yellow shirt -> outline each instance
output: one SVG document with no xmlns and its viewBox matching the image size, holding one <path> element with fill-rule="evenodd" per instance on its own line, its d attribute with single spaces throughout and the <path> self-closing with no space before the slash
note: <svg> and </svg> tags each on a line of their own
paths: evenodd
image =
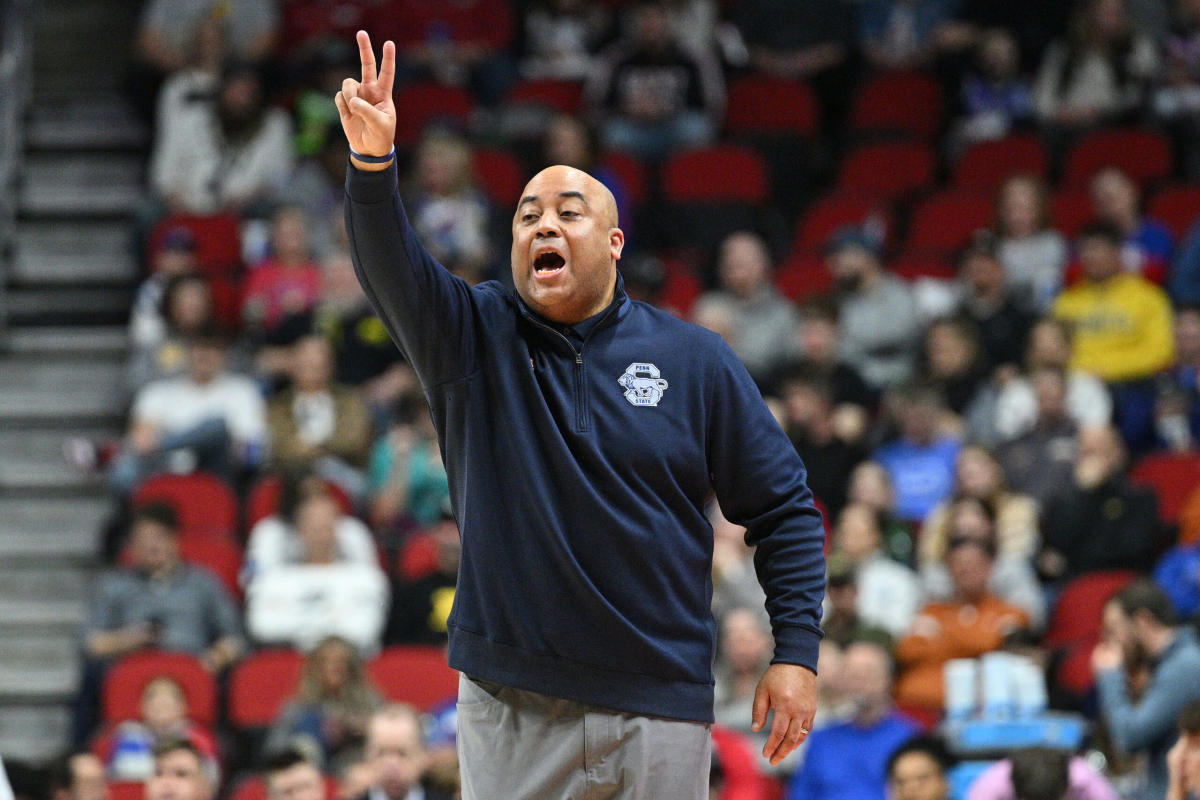
<svg viewBox="0 0 1200 800">
<path fill-rule="evenodd" d="M 1174 356 L 1171 304 L 1162 289 L 1136 274 L 1123 272 L 1105 281 L 1095 282 L 1086 280 L 1062 292 L 1054 304 L 1054 315 L 1072 326 L 1074 337 L 1071 367 L 1094 374 L 1106 382 L 1123 382 L 1148 377 L 1169 366 Z"/>
</svg>

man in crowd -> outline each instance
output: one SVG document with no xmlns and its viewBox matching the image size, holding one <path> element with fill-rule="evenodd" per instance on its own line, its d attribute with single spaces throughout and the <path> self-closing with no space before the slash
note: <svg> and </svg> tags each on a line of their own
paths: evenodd
<svg viewBox="0 0 1200 800">
<path fill-rule="evenodd" d="M 1140 800 L 1152 800 L 1163 797 L 1168 787 L 1167 752 L 1175 740 L 1177 716 L 1187 704 L 1200 698 L 1200 645 L 1192 628 L 1178 624 L 1168 596 L 1149 579 L 1139 579 L 1125 588 L 1104 607 L 1103 618 L 1104 638 L 1093 652 L 1092 665 L 1098 690 L 1100 714 L 1116 747 L 1128 754 L 1144 753 L 1148 759 L 1147 785 Z M 1128 686 L 1132 672 L 1147 669 L 1149 678 L 1142 693 L 1134 700 Z"/>
<path fill-rule="evenodd" d="M 448 800 L 422 781 L 429 762 L 420 717 L 415 709 L 406 705 L 389 705 L 376 712 L 369 722 L 364 756 L 374 772 L 374 782 L 362 800 Z"/>
<path fill-rule="evenodd" d="M 892 754 L 887 763 L 888 800 L 950 800 L 950 786 L 947 774 L 954 764 L 954 760 L 941 740 L 933 736 L 918 736 L 909 740 Z"/>
<path fill-rule="evenodd" d="M 1168 785 L 1165 800 L 1195 800 L 1200 797 L 1200 701 L 1193 701 L 1183 708 L 1178 717 L 1179 736 L 1167 755 Z"/>
<path fill-rule="evenodd" d="M 265 759 L 262 770 L 267 790 L 267 800 L 326 800 L 326 789 L 324 779 L 317 767 L 295 748 L 288 748 L 270 755 Z"/>
<path fill-rule="evenodd" d="M 213 800 L 218 782 L 215 764 L 205 758 L 193 744 L 185 740 L 169 740 L 156 747 L 154 753 L 154 774 L 145 783 L 145 800 Z"/>
<path fill-rule="evenodd" d="M 49 778 L 50 784 L 50 800 L 109 800 L 109 788 L 106 780 L 104 765 L 96 755 L 88 751 L 75 751 L 58 759 L 51 765 Z"/>
</svg>

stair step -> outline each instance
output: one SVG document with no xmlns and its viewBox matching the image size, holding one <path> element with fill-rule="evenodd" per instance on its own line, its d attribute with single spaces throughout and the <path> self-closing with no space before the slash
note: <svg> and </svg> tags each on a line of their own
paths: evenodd
<svg viewBox="0 0 1200 800">
<path fill-rule="evenodd" d="M 6 291 L 6 312 L 8 323 L 13 326 L 112 325 L 126 323 L 133 300 L 133 290 L 100 287 L 52 288 L 16 285 Z"/>
<path fill-rule="evenodd" d="M 20 630 L 71 632 L 75 636 L 86 619 L 87 603 L 83 597 L 72 600 L 54 599 L 34 600 L 6 599 L 0 598 L 0 619 L 4 619 L 6 628 L 13 631 Z"/>
<path fill-rule="evenodd" d="M 10 701 L 14 699 L 47 701 L 56 700 L 66 701 L 77 692 L 80 676 L 80 666 L 77 658 L 66 661 L 57 661 L 13 667 L 5 667 L 0 659 L 0 699 Z"/>
<path fill-rule="evenodd" d="M 119 94 L 110 96 L 83 96 L 77 95 L 55 102 L 34 102 L 25 129 L 26 147 L 34 151 L 61 150 L 114 150 L 133 149 L 144 151 L 149 144 L 150 136 L 144 125 L 135 115 L 126 99 Z"/>
<path fill-rule="evenodd" d="M 53 494 L 58 497 L 65 494 L 86 497 L 104 496 L 105 486 L 102 474 L 85 474 L 69 464 L 64 456 L 64 445 L 68 438 L 81 437 L 100 442 L 117 438 L 120 430 L 118 426 L 100 425 L 70 426 L 26 427 L 0 431 L 0 453 L 7 454 L 0 462 L 0 494 L 29 496 Z"/>
<path fill-rule="evenodd" d="M 124 400 L 124 366 L 118 362 L 99 362 L 92 360 L 46 361 L 7 358 L 0 361 L 0 420 L 11 422 L 46 420 L 55 417 L 108 419 L 122 411 Z"/>
<path fill-rule="evenodd" d="M 6 344 L 13 355 L 33 357 L 39 359 L 72 358 L 80 356 L 109 360 L 126 358 L 128 351 L 128 330 L 125 326 L 111 325 L 107 326 L 64 326 L 27 328 L 21 327 L 9 331 Z"/>
<path fill-rule="evenodd" d="M 139 154 L 121 155 L 101 153 L 97 154 L 32 154 L 25 160 L 24 175 L 19 193 L 19 208 L 22 214 L 38 216 L 71 216 L 100 217 L 127 216 L 133 214 L 142 202 L 143 157 Z"/>
<path fill-rule="evenodd" d="M 140 268 L 131 250 L 129 225 L 119 222 L 28 222 L 18 225 L 11 274 L 15 280 L 30 283 L 75 285 L 81 283 L 113 283 L 126 286 L 139 277 Z"/>
<path fill-rule="evenodd" d="M 0 706 L 0 752 L 8 759 L 29 762 L 45 762 L 63 752 L 69 744 L 71 717 L 69 707 L 64 704 L 51 705 L 34 703 L 16 703 Z"/>
<path fill-rule="evenodd" d="M 98 552 L 98 530 L 111 511 L 110 499 L 102 497 L 0 498 L 0 565 L 6 565 L 17 559 L 28 560 L 41 558 L 85 560 Z"/>
</svg>

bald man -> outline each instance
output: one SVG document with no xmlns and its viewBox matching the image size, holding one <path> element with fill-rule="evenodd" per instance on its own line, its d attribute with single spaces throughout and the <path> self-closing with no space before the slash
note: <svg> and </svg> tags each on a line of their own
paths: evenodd
<svg viewBox="0 0 1200 800">
<path fill-rule="evenodd" d="M 392 102 L 395 50 L 388 41 L 378 73 L 369 37 L 358 33 L 363 80 L 347 79 L 335 99 L 352 152 L 347 184 L 346 220 L 356 269 L 367 295 L 422 382 L 438 432 L 463 542 L 458 584 L 448 625 L 450 665 L 460 671 L 458 736 L 464 799 L 641 798 L 692 800 L 706 799 L 713 700 L 714 621 L 710 609 L 713 536 L 704 507 L 714 492 L 729 519 L 748 528 L 773 625 L 775 657 L 761 679 L 752 707 L 757 729 L 770 725 L 763 756 L 778 764 L 807 735 L 815 712 L 819 611 L 823 593 L 823 533 L 801 463 L 739 361 L 718 336 L 627 297 L 616 266 L 625 244 L 611 193 L 585 172 L 558 165 L 537 173 L 520 194 L 512 223 L 512 291 L 493 281 L 472 287 L 444 270 L 417 241 L 399 198 L 392 146 L 397 110 Z"/>
</svg>

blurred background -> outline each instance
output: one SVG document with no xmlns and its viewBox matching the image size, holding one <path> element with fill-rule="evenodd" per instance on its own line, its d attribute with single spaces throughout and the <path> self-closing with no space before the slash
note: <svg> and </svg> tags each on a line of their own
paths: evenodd
<svg viewBox="0 0 1200 800">
<path fill-rule="evenodd" d="M 559 162 L 588 170 L 613 190 L 628 243 L 620 267 L 630 295 L 721 333 L 740 356 L 803 458 L 828 531 L 829 571 L 818 727 L 799 754 L 770 769 L 749 726 L 753 687 L 771 655 L 771 638 L 744 533 L 711 508 L 718 643 L 714 799 L 1182 798 L 1200 786 L 1200 759 L 1166 758 L 1176 740 L 1200 753 L 1200 652 L 1193 625 L 1200 602 L 1200 3 L 1196 0 L 441 0 L 0 0 L 0 757 L 16 796 L 33 800 L 187 800 L 280 798 L 288 751 L 326 776 L 313 797 L 455 796 L 454 675 L 442 652 L 460 548 L 437 441 L 419 387 L 356 283 L 341 215 L 347 151 L 331 96 L 358 70 L 354 31 L 397 42 L 397 151 L 401 192 L 426 248 L 463 280 L 507 282 L 510 215 L 528 176 Z M 207 773 L 185 797 L 148 785 L 156 744 L 183 736 Z M 399 767 L 385 755 L 392 738 L 415 756 Z"/>
</svg>

